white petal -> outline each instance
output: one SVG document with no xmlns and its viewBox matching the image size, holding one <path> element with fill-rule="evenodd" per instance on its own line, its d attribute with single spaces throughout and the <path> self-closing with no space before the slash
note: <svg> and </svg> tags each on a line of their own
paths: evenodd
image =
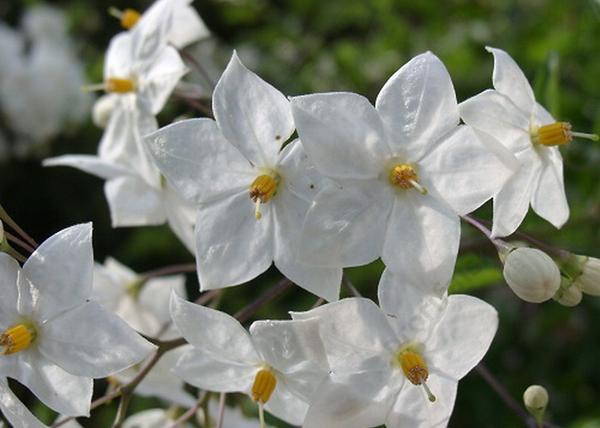
<svg viewBox="0 0 600 428">
<path fill-rule="evenodd" d="M 529 134 L 530 121 L 530 117 L 524 113 L 507 97 L 497 91 L 491 90 L 487 90 L 462 102 L 459 107 L 461 116 L 465 123 L 480 131 L 493 136 L 506 147 L 514 153 L 518 152 L 531 147 L 531 142 Z"/>
<path fill-rule="evenodd" d="M 28 259 L 23 267 L 22 274 L 33 286 L 36 290 L 34 304 L 36 319 L 40 322 L 83 303 L 90 296 L 92 288 L 93 272 L 92 223 L 87 223 L 69 227 L 58 232 L 44 241 Z"/>
<path fill-rule="evenodd" d="M 128 171 L 120 166 L 114 163 L 107 162 L 96 156 L 84 155 L 64 155 L 56 157 L 45 159 L 42 163 L 43 166 L 70 166 L 103 179 L 108 180 L 119 176 L 128 174 Z"/>
<path fill-rule="evenodd" d="M 48 428 L 38 420 L 16 396 L 10 389 L 4 378 L 0 382 L 0 409 L 3 415 L 14 428 Z"/>
<path fill-rule="evenodd" d="M 427 383 L 433 393 L 437 398 L 435 402 L 429 402 L 422 387 L 406 382 L 399 394 L 391 412 L 387 415 L 386 428 L 401 428 L 405 427 L 418 428 L 445 428 L 448 424 L 449 419 L 452 413 L 456 396 L 457 384 L 455 380 L 445 378 L 434 373 L 430 373 Z"/>
<path fill-rule="evenodd" d="M 199 40 L 210 36 L 210 32 L 199 15 L 193 7 L 186 5 L 182 5 L 179 7 L 175 7 L 173 13 L 173 21 L 177 24 L 172 26 L 169 32 L 169 42 L 178 48 L 182 48 Z"/>
<path fill-rule="evenodd" d="M 470 371 L 483 357 L 487 351 L 495 335 L 498 325 L 498 314 L 492 306 L 479 299 L 464 295 L 453 295 L 448 298 L 448 304 L 444 315 L 439 322 L 429 341 L 425 342 L 425 353 L 431 367 L 431 371 L 439 370 L 443 376 L 447 376 L 458 381 Z"/>
<path fill-rule="evenodd" d="M 185 301 L 173 293 L 171 296 L 170 307 L 172 318 L 177 328 L 186 340 L 204 353 L 209 358 L 229 364 L 236 365 L 253 365 L 260 361 L 259 357 L 248 333 L 236 319 L 222 312 Z"/>
<path fill-rule="evenodd" d="M 514 104 L 526 115 L 531 115 L 535 107 L 535 100 L 532 88 L 522 71 L 513 59 L 504 51 L 496 48 L 486 47 L 487 51 L 493 54 L 494 58 L 493 83 L 496 90 L 511 99 Z"/>
<path fill-rule="evenodd" d="M 265 271 L 271 264 L 273 260 L 273 221 L 270 203 L 261 205 L 262 218 L 257 220 L 254 213 L 255 207 L 247 192 L 243 192 L 209 203 L 200 207 L 196 224 L 196 258 L 200 283 L 202 290 L 231 286 L 247 282 Z"/>
<path fill-rule="evenodd" d="M 566 195 L 563 174 L 563 164 L 561 155 L 557 147 L 552 147 L 546 148 L 542 147 L 537 149 L 542 161 L 542 165 L 538 182 L 533 194 L 531 201 L 531 206 L 536 213 L 551 223 L 557 228 L 561 228 L 565 224 L 569 217 L 569 207 Z"/>
<path fill-rule="evenodd" d="M 340 184 L 332 184 L 324 188 L 317 196 L 305 219 L 300 243 L 299 256 L 301 261 L 317 265 L 335 267 L 361 265 L 371 262 L 380 256 L 388 220 L 392 207 L 394 197 L 390 187 L 377 180 L 369 180 L 365 182 L 355 181 L 345 181 Z"/>
<path fill-rule="evenodd" d="M 535 113 L 535 117 L 537 122 L 537 125 L 541 126 L 544 125 L 548 125 L 557 122 L 555 118 L 540 104 L 536 103 Z"/>
<path fill-rule="evenodd" d="M 171 229 L 184 245 L 192 254 L 195 253 L 195 234 L 194 230 L 196 219 L 196 209 L 190 203 L 183 200 L 167 183 L 167 188 L 163 190 L 162 195 L 168 223 Z"/>
<path fill-rule="evenodd" d="M 146 182 L 135 176 L 123 176 L 106 182 L 104 189 L 106 198 L 110 207 L 112 227 L 119 227 L 151 225 L 161 224 L 165 222 L 165 214 L 159 192 L 149 186 Z"/>
<path fill-rule="evenodd" d="M 171 318 L 169 307 L 166 303 L 170 298 L 171 293 L 174 292 L 179 296 L 186 296 L 185 283 L 185 275 L 174 275 L 172 276 L 166 276 L 156 277 L 148 280 L 141 290 L 138 297 L 139 305 L 147 309 L 156 316 L 159 321 L 164 324 L 169 322 Z"/>
<path fill-rule="evenodd" d="M 159 168 L 180 195 L 196 204 L 207 201 L 216 197 L 246 188 L 250 185 L 255 173 L 249 163 L 238 150 L 224 139 L 215 122 L 209 119 L 190 119 L 171 124 L 146 137 L 146 141 Z"/>
<path fill-rule="evenodd" d="M 186 382 L 196 387 L 210 391 L 223 392 L 239 392 L 248 393 L 254 381 L 259 366 L 255 364 L 250 365 L 239 361 L 227 360 L 225 354 L 221 357 L 213 354 L 210 355 L 198 349 L 192 349 L 183 355 L 178 361 L 173 370 L 175 374 Z"/>
<path fill-rule="evenodd" d="M 147 104 L 150 111 L 156 115 L 161 111 L 176 85 L 182 77 L 188 71 L 176 49 L 170 46 L 167 46 L 159 51 L 158 55 L 153 60 L 150 66 L 141 77 L 144 79 L 139 82 L 140 89 L 139 96 Z"/>
<path fill-rule="evenodd" d="M 419 163 L 419 170 L 425 175 L 437 192 L 460 216 L 475 210 L 496 194 L 519 166 L 519 162 L 498 143 L 491 139 L 486 141 L 479 139 L 472 128 L 463 125 L 459 127 L 440 143 L 436 149 L 426 155 Z M 501 152 L 502 158 L 496 154 Z"/>
<path fill-rule="evenodd" d="M 42 356 L 37 349 L 31 348 L 18 354 L 9 372 L 10 376 L 29 388 L 35 395 L 39 399 L 50 408 L 66 416 L 89 416 L 90 406 L 93 389 L 93 382 L 91 378 L 72 375 Z"/>
<path fill-rule="evenodd" d="M 105 81 L 110 78 L 129 78 L 131 73 L 134 60 L 132 56 L 132 36 L 125 31 L 114 36 L 111 40 L 105 56 L 104 65 L 104 79 Z"/>
<path fill-rule="evenodd" d="M 294 126 L 289 103 L 285 96 L 275 88 L 246 68 L 234 52 L 228 65 L 216 86 L 213 95 L 213 109 L 215 118 L 225 138 L 239 149 L 250 162 L 259 167 L 273 167 L 278 156 L 281 145 L 289 138 L 294 130 Z"/>
<path fill-rule="evenodd" d="M 395 274 L 389 269 L 385 269 L 381 277 L 378 287 L 378 298 L 381 309 L 388 317 L 389 322 L 401 342 L 416 341 L 422 343 L 428 338 L 432 330 L 443 314 L 447 304 L 444 294 L 432 293 L 427 283 L 414 282 L 407 279 L 408 275 L 404 274 Z"/>
<path fill-rule="evenodd" d="M 157 1 L 145 12 L 129 33 L 131 36 L 131 49 L 130 54 L 136 62 L 146 64 L 150 63 L 160 54 L 160 50 L 166 48 L 170 30 L 174 24 L 173 19 L 173 6 L 176 2 Z"/>
<path fill-rule="evenodd" d="M 310 404 L 303 427 L 308 428 L 359 428 L 379 426 L 383 424 L 396 396 L 401 384 L 395 384 L 389 378 L 391 371 L 387 371 L 358 373 L 342 377 L 336 377 L 338 381 L 326 380 L 318 387 L 314 397 Z"/>
<path fill-rule="evenodd" d="M 376 110 L 365 97 L 352 93 L 328 93 L 294 97 L 291 102 L 293 115 L 301 141 L 310 159 L 322 174 L 330 177 L 367 179 L 378 177 L 382 170 L 385 160 L 390 154 L 390 150 L 385 141 L 383 125 Z"/>
<path fill-rule="evenodd" d="M 517 154 L 517 157 L 521 164 L 519 169 L 494 198 L 492 236 L 497 237 L 502 237 L 512 234 L 519 226 L 527 213 L 530 201 L 532 198 L 535 186 L 538 182 L 541 169 L 541 163 L 537 154 L 532 150 L 527 150 Z"/>
<path fill-rule="evenodd" d="M 139 362 L 147 356 L 155 347 L 140 336 L 117 316 L 111 313 L 95 302 L 88 302 L 62 314 L 40 326 L 39 350 L 45 356 L 70 373 L 81 376 L 100 378 L 108 376 L 122 370 Z"/>
<path fill-rule="evenodd" d="M 287 387 L 304 400 L 309 401 L 316 387 L 328 374 L 329 367 L 327 359 L 319 333 L 319 324 L 317 319 L 307 319 L 305 320 L 283 321 L 258 321 L 253 323 L 250 328 L 254 343 L 264 359 L 271 366 L 284 375 Z"/>
<path fill-rule="evenodd" d="M 318 318 L 320 333 L 330 366 L 334 372 L 345 373 L 371 370 L 390 369 L 390 362 L 388 358 L 398 345 L 396 336 L 383 312 L 371 300 L 364 298 L 347 298 L 334 303 L 330 303 L 309 311 L 300 313 L 292 312 L 293 319 L 299 319 Z"/>
<path fill-rule="evenodd" d="M 342 268 L 307 265 L 298 260 L 296 252 L 298 243 L 302 238 L 301 231 L 302 225 L 309 203 L 293 194 L 286 189 L 282 189 L 273 200 L 275 220 L 274 261 L 277 268 L 294 283 L 316 295 L 330 301 L 338 300 L 339 296 L 342 274 Z"/>
<path fill-rule="evenodd" d="M 431 194 L 423 195 L 409 189 L 403 194 L 397 196 L 391 213 L 382 254 L 382 259 L 386 266 L 403 278 L 414 284 L 421 284 L 433 291 L 444 291 L 448 285 L 453 272 L 458 250 L 460 238 L 460 221 L 458 215 L 447 205 Z"/>
<path fill-rule="evenodd" d="M 271 397 L 265 405 L 265 410 L 286 422 L 292 425 L 298 426 L 302 425 L 308 408 L 308 404 L 296 395 L 289 388 L 284 379 L 278 376 L 276 387 Z"/>
<path fill-rule="evenodd" d="M 19 316 L 17 309 L 18 299 L 17 276 L 20 268 L 17 262 L 11 257 L 4 253 L 0 253 L 0 278 L 2 278 L 2 286 L 0 289 L 0 329 L 3 330 L 12 326 L 18 320 Z"/>
<path fill-rule="evenodd" d="M 415 57 L 397 71 L 386 83 L 377 97 L 376 106 L 391 136 L 389 143 L 394 153 L 412 160 L 420 159 L 422 155 L 432 150 L 439 138 L 457 126 L 459 122 L 458 106 L 454 89 L 449 73 L 442 62 L 432 52 L 426 52 Z"/>
</svg>

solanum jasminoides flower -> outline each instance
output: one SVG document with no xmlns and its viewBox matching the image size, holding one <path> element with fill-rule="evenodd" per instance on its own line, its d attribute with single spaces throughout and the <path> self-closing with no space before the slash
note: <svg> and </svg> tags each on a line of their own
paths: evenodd
<svg viewBox="0 0 600 428">
<path fill-rule="evenodd" d="M 504 236 L 512 234 L 522 222 L 530 205 L 536 213 L 559 229 L 569 218 L 569 209 L 564 187 L 562 158 L 559 151 L 559 146 L 568 143 L 575 137 L 598 139 L 597 136 L 573 132 L 569 123 L 556 121 L 535 99 L 533 91 L 521 69 L 507 53 L 499 49 L 489 47 L 486 49 L 494 55 L 493 83 L 495 90 L 487 90 L 461 103 L 460 108 L 461 118 L 469 125 L 481 132 L 482 137 L 490 141 L 497 140 L 513 153 L 520 163 L 520 168 L 494 198 L 493 236 Z"/>
<path fill-rule="evenodd" d="M 188 383 L 204 390 L 222 392 L 246 392 L 262 408 L 291 424 L 298 425 L 302 423 L 307 407 L 306 401 L 327 372 L 325 357 L 319 345 L 318 333 L 309 334 L 317 328 L 313 320 L 299 321 L 259 321 L 252 324 L 249 334 L 238 321 L 226 314 L 213 309 L 187 302 L 173 294 L 171 298 L 171 313 L 176 327 L 193 348 L 182 356 L 173 371 Z"/>
<path fill-rule="evenodd" d="M 160 171 L 183 197 L 198 207 L 196 226 L 196 256 L 200 286 L 203 290 L 236 285 L 249 281 L 263 272 L 273 263 L 287 277 L 298 285 L 327 300 L 336 300 L 339 296 L 341 273 L 340 267 L 317 267 L 304 265 L 297 260 L 296 253 L 303 218 L 322 181 L 305 154 L 302 145 L 296 140 L 281 148 L 295 130 L 289 103 L 283 94 L 246 68 L 234 53 L 214 92 L 213 109 L 216 120 L 194 119 L 176 122 L 145 137 Z"/>
<path fill-rule="evenodd" d="M 330 378 L 319 386 L 312 397 L 303 428 L 355 428 L 374 427 L 384 424 L 389 428 L 425 428 L 446 426 L 453 409 L 458 381 L 470 371 L 484 356 L 496 332 L 498 320 L 495 309 L 479 299 L 464 295 L 441 296 L 428 293 L 422 284 L 398 284 L 399 277 L 388 269 L 383 274 L 378 290 L 380 307 L 366 298 L 349 298 L 322 306 L 304 313 L 291 313 L 294 319 L 316 319 L 330 369 Z"/>
<path fill-rule="evenodd" d="M 379 94 L 374 108 L 366 98 L 352 93 L 332 93 L 308 95 L 292 98 L 292 110 L 300 138 L 309 157 L 320 173 L 334 181 L 319 193 L 307 214 L 301 239 L 300 256 L 303 261 L 322 266 L 349 266 L 366 264 L 381 256 L 384 264 L 395 271 L 418 276 L 422 282 L 440 289 L 447 285 L 454 267 L 460 238 L 460 215 L 471 212 L 493 196 L 511 174 L 511 158 L 498 158 L 495 147 L 481 142 L 470 127 L 459 124 L 458 104 L 450 77 L 441 61 L 428 51 L 416 57 L 398 70 L 387 82 Z"/>
<path fill-rule="evenodd" d="M 94 175 L 105 180 L 104 192 L 109 205 L 113 227 L 119 227 L 168 224 L 176 235 L 190 251 L 194 251 L 194 231 L 195 213 L 193 208 L 176 194 L 169 183 L 154 164 L 142 138 L 146 134 L 156 130 L 157 126 L 155 119 L 150 115 L 142 111 L 119 109 L 112 114 L 99 146 L 98 156 L 84 155 L 64 155 L 44 160 L 43 166 L 70 166 Z"/>
<path fill-rule="evenodd" d="M 516 248 L 507 255 L 504 261 L 503 275 L 507 283 L 516 295 L 523 300 L 534 303 L 541 303 L 553 297 L 560 287 L 561 281 L 560 271 L 557 265 L 548 254 L 538 249 L 530 248 Z"/>
<path fill-rule="evenodd" d="M 91 240 L 92 227 L 89 223 L 70 227 L 55 234 L 42 243 L 31 255 L 21 269 L 15 260 L 4 254 L 0 254 L 0 274 L 3 284 L 0 302 L 0 344 L 2 351 L 0 358 L 0 375 L 14 378 L 29 388 L 41 401 L 54 410 L 68 416 L 89 415 L 93 379 L 109 376 L 140 361 L 155 348 L 119 318 L 91 300 L 93 259 Z"/>
</svg>

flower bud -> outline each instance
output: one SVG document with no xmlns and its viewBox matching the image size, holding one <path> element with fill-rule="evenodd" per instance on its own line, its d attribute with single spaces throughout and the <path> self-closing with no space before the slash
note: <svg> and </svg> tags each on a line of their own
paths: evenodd
<svg viewBox="0 0 600 428">
<path fill-rule="evenodd" d="M 561 283 L 561 275 L 558 267 L 554 262 L 547 254 L 540 250 L 531 248 L 517 248 L 510 252 L 505 260 L 503 274 L 506 281 L 515 294 L 523 300 L 534 303 L 540 303 L 552 298 L 559 288 Z"/>
<path fill-rule="evenodd" d="M 537 421 L 541 421 L 549 400 L 549 397 L 546 389 L 539 385 L 530 385 L 525 391 L 523 395 L 523 401 L 526 407 L 529 412 Z"/>
<path fill-rule="evenodd" d="M 116 101 L 115 97 L 110 94 L 104 95 L 97 99 L 93 105 L 92 116 L 93 123 L 100 128 L 105 128 L 107 125 L 115 106 Z"/>
<path fill-rule="evenodd" d="M 563 278 L 562 281 L 561 286 L 553 298 L 559 303 L 564 306 L 572 307 L 577 305 L 581 302 L 582 298 L 582 292 L 580 288 L 576 286 L 574 282 L 569 279 Z"/>
<path fill-rule="evenodd" d="M 587 294 L 598 296 L 600 296 L 600 259 L 592 257 L 586 257 L 584 263 L 583 261 L 582 270 L 580 276 L 575 279 L 573 285 L 577 286 L 580 290 Z"/>
</svg>

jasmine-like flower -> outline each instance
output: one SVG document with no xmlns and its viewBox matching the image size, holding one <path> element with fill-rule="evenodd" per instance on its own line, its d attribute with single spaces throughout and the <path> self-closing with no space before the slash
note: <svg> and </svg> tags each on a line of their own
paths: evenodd
<svg viewBox="0 0 600 428">
<path fill-rule="evenodd" d="M 316 324 L 311 320 L 298 322 L 288 321 L 261 321 L 251 324 L 250 334 L 231 316 L 215 310 L 187 302 L 173 294 L 171 298 L 171 313 L 176 327 L 194 348 L 182 356 L 174 370 L 176 374 L 190 384 L 208 391 L 248 393 L 259 406 L 261 414 L 263 406 L 267 411 L 289 423 L 299 426 L 302 422 L 307 408 L 305 401 L 313 393 L 316 386 L 327 373 L 325 357 L 318 343 L 311 342 L 319 337 L 315 332 Z"/>
<path fill-rule="evenodd" d="M 303 149 L 298 141 L 291 142 L 281 150 L 283 143 L 289 139 L 294 129 L 289 103 L 282 93 L 245 68 L 235 53 L 214 90 L 213 109 L 216 120 L 198 119 L 180 121 L 161 129 L 147 137 L 147 142 L 160 170 L 181 196 L 198 206 L 196 254 L 200 284 L 203 290 L 240 284 L 255 278 L 273 263 L 284 275 L 297 284 L 315 294 L 329 300 L 338 299 L 341 276 L 341 268 L 307 266 L 297 261 L 295 250 L 300 239 L 300 226 L 312 199 L 320 187 L 322 180 L 308 161 Z"/>
<path fill-rule="evenodd" d="M 303 427 L 354 428 L 374 427 L 385 423 L 388 428 L 405 427 L 446 427 L 454 404 L 458 381 L 470 371 L 484 356 L 496 332 L 498 320 L 495 309 L 479 299 L 464 295 L 439 296 L 427 293 L 421 284 L 410 284 L 406 287 L 398 287 L 398 276 L 386 270 L 382 276 L 378 291 L 380 307 L 366 298 L 351 298 L 328 304 L 304 313 L 291 313 L 294 319 L 317 319 L 321 338 L 331 370 L 330 379 L 319 386 L 311 401 Z"/>
<path fill-rule="evenodd" d="M 50 237 L 37 248 L 21 269 L 13 259 L 4 254 L 0 254 L 0 275 L 4 284 L 0 301 L 0 344 L 2 351 L 0 358 L 0 374 L 14 378 L 29 388 L 41 401 L 54 410 L 68 416 L 89 415 L 93 379 L 109 376 L 140 361 L 151 352 L 154 347 L 135 332 L 120 319 L 95 302 L 91 301 L 93 258 L 91 240 L 92 226 L 88 223 L 67 228 Z"/>
<path fill-rule="evenodd" d="M 157 129 L 155 118 L 141 111 L 118 109 L 111 117 L 99 146 L 98 156 L 82 155 L 65 155 L 44 160 L 43 166 L 71 166 L 106 180 L 104 192 L 109 205 L 113 227 L 152 225 L 159 225 L 167 222 L 173 231 L 189 250 L 193 252 L 194 246 L 194 230 L 195 214 L 193 208 L 179 197 L 154 164 L 141 136 Z"/>
<path fill-rule="evenodd" d="M 374 108 L 366 98 L 352 93 L 334 93 L 307 95 L 292 99 L 293 114 L 303 146 L 319 172 L 336 181 L 319 193 L 307 214 L 302 234 L 300 256 L 304 261 L 323 266 L 349 266 L 366 264 L 381 256 L 385 264 L 394 271 L 419 276 L 422 282 L 440 288 L 447 285 L 454 267 L 460 236 L 459 216 L 474 210 L 490 198 L 508 178 L 512 160 L 497 147 L 481 142 L 470 127 L 459 124 L 458 104 L 450 77 L 441 61 L 428 51 L 414 58 L 389 79 L 379 94 Z"/>
<path fill-rule="evenodd" d="M 492 236 L 504 236 L 512 234 L 522 222 L 530 205 L 536 213 L 559 229 L 569 218 L 569 209 L 564 187 L 562 158 L 558 146 L 566 144 L 574 138 L 588 138 L 598 140 L 598 135 L 584 134 L 572 131 L 569 123 L 556 121 L 535 99 L 533 91 L 521 69 L 507 53 L 499 49 L 489 47 L 485 48 L 494 55 L 493 83 L 495 90 L 487 90 L 461 103 L 460 110 L 462 119 L 482 133 L 488 141 L 497 140 L 509 150 L 519 160 L 520 168 L 495 197 Z"/>
</svg>

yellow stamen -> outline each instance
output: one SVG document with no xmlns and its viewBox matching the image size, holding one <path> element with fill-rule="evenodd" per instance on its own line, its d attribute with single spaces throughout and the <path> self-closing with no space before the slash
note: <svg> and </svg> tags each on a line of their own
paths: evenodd
<svg viewBox="0 0 600 428">
<path fill-rule="evenodd" d="M 277 192 L 279 178 L 276 176 L 264 174 L 257 177 L 250 186 L 249 193 L 250 198 L 255 204 L 255 217 L 258 221 L 262 218 L 262 214 L 260 211 L 260 204 L 269 202 Z"/>
<path fill-rule="evenodd" d="M 28 348 L 35 339 L 37 335 L 35 328 L 33 326 L 25 324 L 18 324 L 11 327 L 4 331 L 0 336 L 0 346 L 4 346 L 3 355 L 8 355 L 16 353 Z"/>
<path fill-rule="evenodd" d="M 273 372 L 268 368 L 261 368 L 256 374 L 254 382 L 252 386 L 251 395 L 252 393 L 252 399 L 260 404 L 264 404 L 268 401 L 276 387 L 277 381 L 275 376 Z"/>
<path fill-rule="evenodd" d="M 105 83 L 105 89 L 107 92 L 122 93 L 134 92 L 136 90 L 136 86 L 135 82 L 131 79 L 125 78 L 116 78 L 108 78 Z"/>
<path fill-rule="evenodd" d="M 422 385 L 430 402 L 436 401 L 436 398 L 429 388 L 426 383 L 429 374 L 427 365 L 420 353 L 411 346 L 405 346 L 399 350 L 395 357 L 395 363 L 399 365 L 407 379 L 415 385 Z"/>
<path fill-rule="evenodd" d="M 390 170 L 389 177 L 389 182 L 393 185 L 401 189 L 406 190 L 414 188 L 423 195 L 427 194 L 427 189 L 418 183 L 418 176 L 413 166 L 408 164 L 397 164 Z"/>
<path fill-rule="evenodd" d="M 127 8 L 122 11 L 114 7 L 109 7 L 109 14 L 120 20 L 120 23 L 122 27 L 129 30 L 137 23 L 141 16 L 139 12 L 133 9 Z"/>
<path fill-rule="evenodd" d="M 536 144 L 540 144 L 544 146 L 554 146 L 567 144 L 573 140 L 573 137 L 588 139 L 595 141 L 598 141 L 599 137 L 595 134 L 589 134 L 572 131 L 572 127 L 570 123 L 566 122 L 558 122 L 542 126 L 532 130 L 531 135 L 532 142 Z"/>
</svg>

